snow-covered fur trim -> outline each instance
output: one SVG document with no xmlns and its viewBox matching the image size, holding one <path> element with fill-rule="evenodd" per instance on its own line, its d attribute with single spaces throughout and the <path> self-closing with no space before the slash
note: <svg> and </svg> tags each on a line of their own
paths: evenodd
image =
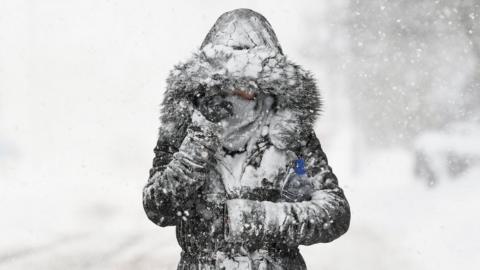
<svg viewBox="0 0 480 270">
<path fill-rule="evenodd" d="M 321 98 L 314 79 L 310 73 L 298 65 L 290 61 L 280 51 L 262 46 L 258 46 L 248 49 L 237 50 L 227 46 L 207 44 L 201 49 L 194 53 L 192 57 L 186 61 L 175 66 L 167 80 L 167 88 L 163 104 L 163 112 L 167 114 L 178 114 L 169 116 L 177 118 L 180 109 L 194 102 L 195 97 L 215 95 L 222 92 L 227 93 L 236 89 L 244 89 L 255 92 L 257 96 L 270 95 L 275 97 L 274 108 L 283 117 L 289 117 L 289 119 L 280 119 L 286 122 L 299 124 L 293 128 L 300 137 L 295 136 L 291 139 L 297 140 L 312 127 L 321 109 Z M 185 121 L 192 114 L 185 111 Z M 290 113 L 280 113 L 285 111 Z"/>
</svg>

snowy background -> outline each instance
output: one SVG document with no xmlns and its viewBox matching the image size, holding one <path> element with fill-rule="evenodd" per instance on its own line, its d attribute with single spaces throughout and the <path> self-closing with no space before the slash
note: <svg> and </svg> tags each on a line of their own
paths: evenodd
<svg viewBox="0 0 480 270">
<path fill-rule="evenodd" d="M 314 72 L 325 101 L 324 113 L 316 125 L 316 131 L 351 205 L 352 220 L 349 232 L 333 243 L 301 248 L 309 269 L 474 269 L 480 264 L 480 221 L 478 193 L 480 186 L 480 2 L 476 0 L 419 0 L 257 1 L 121 1 L 111 0 L 53 1 L 0 0 L 0 269 L 175 269 L 180 256 L 173 228 L 158 228 L 146 218 L 141 203 L 141 190 L 147 179 L 157 135 L 159 109 L 168 70 L 198 47 L 220 13 L 244 6 L 260 12 L 271 22 L 287 56 Z"/>
</svg>

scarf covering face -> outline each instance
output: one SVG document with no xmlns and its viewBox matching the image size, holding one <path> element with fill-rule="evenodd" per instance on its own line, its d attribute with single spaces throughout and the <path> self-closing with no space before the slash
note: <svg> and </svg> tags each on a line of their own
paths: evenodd
<svg viewBox="0 0 480 270">
<path fill-rule="evenodd" d="M 228 95 L 225 99 L 231 103 L 233 108 L 233 115 L 221 121 L 221 123 L 224 128 L 224 132 L 221 139 L 224 147 L 231 151 L 240 151 L 244 150 L 249 141 L 255 142 L 258 137 L 261 136 L 267 122 L 272 103 L 272 97 L 260 98 L 252 100 L 245 99 L 236 95 Z"/>
</svg>

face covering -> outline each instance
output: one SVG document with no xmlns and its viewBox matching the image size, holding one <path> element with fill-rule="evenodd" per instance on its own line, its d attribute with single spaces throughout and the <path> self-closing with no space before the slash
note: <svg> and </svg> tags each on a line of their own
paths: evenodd
<svg viewBox="0 0 480 270">
<path fill-rule="evenodd" d="M 253 100 L 249 100 L 236 95 L 228 95 L 225 99 L 231 103 L 233 107 L 233 115 L 222 120 L 221 123 L 224 128 L 224 132 L 221 139 L 224 147 L 231 151 L 243 151 L 250 140 L 254 140 L 261 135 L 262 128 L 265 124 L 272 104 L 272 97 L 262 98 L 258 98 Z"/>
</svg>

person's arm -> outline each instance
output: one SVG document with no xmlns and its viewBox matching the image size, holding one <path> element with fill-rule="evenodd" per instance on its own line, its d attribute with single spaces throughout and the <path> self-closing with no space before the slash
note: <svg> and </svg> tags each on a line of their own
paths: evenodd
<svg viewBox="0 0 480 270">
<path fill-rule="evenodd" d="M 189 214 L 188 209 L 193 208 L 193 200 L 197 191 L 203 184 L 210 167 L 214 162 L 214 153 L 219 144 L 215 131 L 215 125 L 205 119 L 196 111 L 190 117 L 189 109 L 179 104 L 175 104 L 175 111 L 169 113 L 164 109 L 161 120 L 162 124 L 160 128 L 157 144 L 154 150 L 155 156 L 149 179 L 143 190 L 143 204 L 146 214 L 151 221 L 160 226 L 176 225 L 178 218 L 187 218 Z"/>
<path fill-rule="evenodd" d="M 299 153 L 304 157 L 307 174 L 313 185 L 310 200 L 299 202 L 277 202 L 236 199 L 227 201 L 228 228 L 226 235 L 227 241 L 258 241 L 285 244 L 289 246 L 308 245 L 323 242 L 329 242 L 337 238 L 347 231 L 350 223 L 350 212 L 349 205 L 342 190 L 338 185 L 337 179 L 327 162 L 327 158 L 322 150 L 318 139 L 312 129 L 307 139 L 307 143 Z"/>
</svg>

